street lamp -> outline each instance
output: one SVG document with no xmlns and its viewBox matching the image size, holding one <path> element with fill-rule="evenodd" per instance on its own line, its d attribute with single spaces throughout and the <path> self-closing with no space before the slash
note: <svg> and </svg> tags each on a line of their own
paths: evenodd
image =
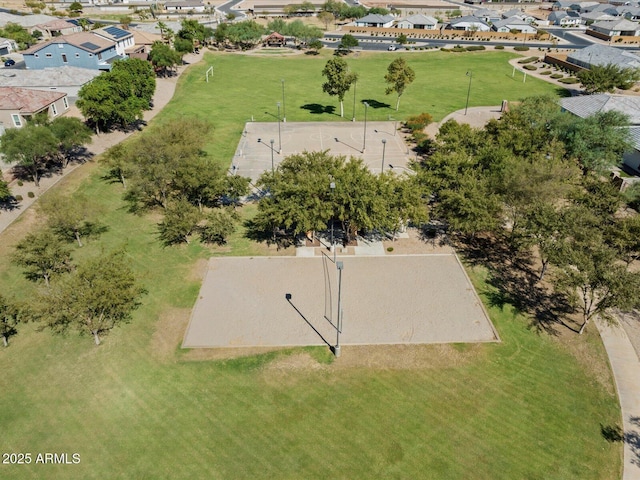
<svg viewBox="0 0 640 480">
<path fill-rule="evenodd" d="M 334 353 L 335 357 L 340 357 L 341 352 L 340 341 L 340 335 L 342 327 L 342 316 L 341 293 L 341 284 L 343 265 L 343 261 L 337 261 L 336 265 L 338 272 L 338 312 L 336 328 L 336 333 L 337 335 L 336 340 L 336 344 L 334 348 Z"/>
<path fill-rule="evenodd" d="M 281 79 L 282 89 L 282 96 L 283 116 L 283 122 L 286 123 L 286 117 L 285 98 L 285 80 L 283 79 Z"/>
<path fill-rule="evenodd" d="M 384 171 L 384 164 L 386 145 L 386 139 L 382 139 L 383 149 L 382 156 L 381 173 L 385 172 Z"/>
<path fill-rule="evenodd" d="M 271 159 L 272 175 L 274 172 L 274 139 L 272 139 L 270 140 L 271 148 Z"/>
<path fill-rule="evenodd" d="M 357 79 L 354 83 L 354 90 L 353 105 L 353 109 L 352 122 L 355 122 L 356 118 L 355 112 L 356 106 L 356 95 L 357 83 Z"/>
<path fill-rule="evenodd" d="M 335 253 L 334 234 L 334 219 L 332 216 L 331 221 L 331 251 L 334 255 L 334 262 L 335 264 L 335 259 L 336 251 Z M 335 182 L 331 181 L 330 184 L 331 194 L 332 208 L 333 210 L 333 203 L 334 193 L 336 185 Z"/>
<path fill-rule="evenodd" d="M 367 102 L 363 102 L 365 107 L 364 120 L 364 133 L 363 144 L 362 153 L 366 152 L 365 151 L 366 145 L 366 136 L 367 116 L 367 112 L 369 104 Z"/>
<path fill-rule="evenodd" d="M 465 75 L 469 77 L 469 80 L 467 96 L 464 115 L 466 116 L 467 114 L 467 112 L 469 101 L 470 92 L 472 79 L 472 71 L 467 71 Z"/>
<path fill-rule="evenodd" d="M 279 148 L 278 152 L 280 155 L 282 150 L 281 145 L 281 130 L 280 123 L 281 119 L 280 114 L 280 102 L 277 102 L 278 118 L 278 128 L 279 144 Z"/>
</svg>

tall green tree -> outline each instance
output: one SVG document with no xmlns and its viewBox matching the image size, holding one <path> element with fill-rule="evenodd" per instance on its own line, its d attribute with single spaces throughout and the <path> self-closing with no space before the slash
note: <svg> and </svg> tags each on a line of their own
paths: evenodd
<svg viewBox="0 0 640 480">
<path fill-rule="evenodd" d="M 67 197 L 55 192 L 44 197 L 40 203 L 40 208 L 47 218 L 47 224 L 61 239 L 77 243 L 79 247 L 83 246 L 82 239 L 88 236 L 97 235 L 103 232 L 105 228 L 98 220 L 100 212 L 97 206 L 93 203 L 84 195 L 77 194 L 72 197 Z"/>
<path fill-rule="evenodd" d="M 344 49 L 348 52 L 350 52 L 352 48 L 358 47 L 359 43 L 358 41 L 353 35 L 349 34 L 344 34 L 341 39 L 341 41 L 338 48 L 340 49 Z"/>
<path fill-rule="evenodd" d="M 612 92 L 618 89 L 628 90 L 640 80 L 640 69 L 636 68 L 625 68 L 611 63 L 606 65 L 592 65 L 589 70 L 584 70 L 578 73 L 578 77 L 586 91 L 591 94 L 593 93 Z"/>
<path fill-rule="evenodd" d="M 148 62 L 137 58 L 129 58 L 127 59 L 114 62 L 112 70 L 116 72 L 121 71 L 126 72 L 129 78 L 132 95 L 149 103 L 152 101 L 156 88 L 156 80 L 152 65 Z M 149 110 L 148 106 L 145 110 Z"/>
<path fill-rule="evenodd" d="M 58 140 L 47 126 L 28 124 L 21 128 L 9 129 L 3 134 L 0 144 L 0 153 L 4 154 L 6 162 L 16 164 L 29 172 L 36 186 L 39 186 L 40 175 L 49 160 L 56 157 L 58 150 Z"/>
<path fill-rule="evenodd" d="M 116 326 L 128 322 L 131 318 L 132 313 L 140 304 L 140 298 L 146 291 L 140 284 L 124 251 L 117 251 L 87 260 L 72 273 L 62 278 L 47 291 L 42 293 L 34 313 L 35 318 L 55 332 L 65 332 L 71 328 L 92 336 L 96 345 L 100 345 L 101 337 Z"/>
<path fill-rule="evenodd" d="M 4 347 L 8 347 L 9 338 L 17 334 L 17 326 L 20 321 L 20 309 L 15 302 L 0 294 L 0 336 L 2 339 Z"/>
<path fill-rule="evenodd" d="M 234 23 L 228 26 L 226 33 L 227 39 L 233 44 L 243 50 L 247 50 L 253 48 L 260 40 L 265 31 L 264 27 L 252 20 L 247 20 L 240 22 Z"/>
<path fill-rule="evenodd" d="M 203 242 L 221 245 L 226 243 L 229 236 L 235 231 L 237 223 L 240 219 L 240 216 L 236 210 L 231 207 L 213 210 L 206 215 L 204 224 L 200 229 L 200 235 Z"/>
<path fill-rule="evenodd" d="M 183 242 L 189 244 L 191 235 L 196 229 L 202 217 L 202 213 L 197 207 L 193 205 L 185 198 L 179 197 L 169 202 L 166 207 L 163 220 L 158 225 L 161 239 L 165 245 L 170 245 Z"/>
<path fill-rule="evenodd" d="M 393 92 L 397 93 L 396 112 L 399 108 L 400 98 L 404 92 L 407 86 L 413 82 L 415 78 L 415 71 L 408 65 L 403 57 L 398 57 L 388 66 L 387 73 L 384 78 L 388 86 L 385 91 L 386 95 Z"/>
<path fill-rule="evenodd" d="M 326 81 L 322 86 L 323 92 L 333 96 L 337 96 L 340 103 L 340 116 L 343 117 L 344 115 L 343 101 L 346 94 L 349 90 L 352 84 L 357 81 L 357 74 L 349 71 L 349 67 L 346 61 L 340 57 L 328 60 L 322 72 L 322 76 L 326 77 Z"/>
<path fill-rule="evenodd" d="M 149 54 L 149 59 L 154 67 L 162 72 L 164 77 L 167 73 L 167 72 L 172 70 L 181 63 L 182 58 L 180 54 L 165 43 L 158 41 L 153 43 L 151 50 Z"/>
<path fill-rule="evenodd" d="M 324 24 L 325 30 L 327 30 L 329 25 L 335 21 L 335 15 L 332 13 L 328 11 L 320 11 L 317 15 L 318 20 L 320 20 L 320 22 Z"/>
<path fill-rule="evenodd" d="M 73 154 L 75 150 L 87 144 L 91 143 L 92 139 L 92 132 L 80 119 L 73 117 L 57 117 L 47 126 L 58 141 L 62 167 L 66 167 L 70 158 Z"/>
<path fill-rule="evenodd" d="M 17 244 L 11 260 L 16 264 L 24 268 L 24 274 L 27 279 L 34 281 L 43 280 L 48 287 L 52 278 L 72 270 L 71 256 L 69 247 L 62 242 L 58 236 L 48 229 L 34 233 L 30 233 Z"/>
<path fill-rule="evenodd" d="M 7 182 L 1 179 L 0 180 L 0 202 L 5 202 L 11 199 L 12 195 L 9 186 Z"/>
</svg>

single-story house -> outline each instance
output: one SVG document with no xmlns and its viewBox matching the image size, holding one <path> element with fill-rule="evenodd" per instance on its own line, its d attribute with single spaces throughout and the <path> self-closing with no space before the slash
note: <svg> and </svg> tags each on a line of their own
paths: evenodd
<svg viewBox="0 0 640 480">
<path fill-rule="evenodd" d="M 528 33 L 533 34 L 537 33 L 537 29 L 527 22 L 517 17 L 511 17 L 506 19 L 497 21 L 498 22 L 493 23 L 492 27 L 495 31 L 507 33 L 513 31 L 517 31 L 521 33 Z"/>
<path fill-rule="evenodd" d="M 175 12 L 188 11 L 201 13 L 205 11 L 205 7 L 204 3 L 200 0 L 182 0 L 178 1 L 169 1 L 165 3 L 165 9 L 169 12 Z"/>
<path fill-rule="evenodd" d="M 560 102 L 562 109 L 582 118 L 586 118 L 599 112 L 605 112 L 614 110 L 624 113 L 629 116 L 629 131 L 634 145 L 634 149 L 624 155 L 622 160 L 625 165 L 637 171 L 640 171 L 640 97 L 625 95 L 597 94 L 562 98 Z"/>
<path fill-rule="evenodd" d="M 567 62 L 574 64 L 587 69 L 593 66 L 603 66 L 613 64 L 623 68 L 640 68 L 640 56 L 634 54 L 628 51 L 600 44 L 592 44 L 592 45 L 568 54 L 567 57 Z"/>
<path fill-rule="evenodd" d="M 566 11 L 570 10 L 577 11 L 580 9 L 580 3 L 572 0 L 558 0 L 552 3 L 552 11 Z"/>
<path fill-rule="evenodd" d="M 110 70 L 112 63 L 116 60 L 125 58 L 124 54 L 118 54 L 115 41 L 106 38 L 91 31 L 72 34 L 67 36 L 57 37 L 42 44 L 36 45 L 23 52 L 23 58 L 28 69 L 40 69 L 51 67 L 72 66 L 100 70 Z"/>
<path fill-rule="evenodd" d="M 590 27 L 593 31 L 604 34 L 610 37 L 617 36 L 640 36 L 640 24 L 626 19 L 622 19 L 618 20 L 601 21 L 593 23 Z"/>
<path fill-rule="evenodd" d="M 0 55 L 6 55 L 12 52 L 13 51 L 17 51 L 18 49 L 17 43 L 12 39 L 9 39 L 0 37 Z"/>
<path fill-rule="evenodd" d="M 550 13 L 548 19 L 551 24 L 566 27 L 573 26 L 577 26 L 581 24 L 582 20 L 580 14 L 574 11 L 568 10 L 570 11 L 554 11 Z"/>
<path fill-rule="evenodd" d="M 586 25 L 591 25 L 596 22 L 615 20 L 615 18 L 609 14 L 601 11 L 592 11 L 594 12 L 585 13 L 581 14 L 582 21 Z"/>
<path fill-rule="evenodd" d="M 50 119 L 60 115 L 69 110 L 69 105 L 66 93 L 62 92 L 32 90 L 30 89 L 14 87 L 3 87 L 0 87 L 0 124 L 5 128 L 20 128 L 25 125 L 27 121 L 37 114 L 45 111 Z"/>
<path fill-rule="evenodd" d="M 448 29 L 456 30 L 473 31 L 490 31 L 491 27 L 489 24 L 478 18 L 473 16 L 465 16 L 457 18 L 451 20 L 448 26 Z"/>
<path fill-rule="evenodd" d="M 389 28 L 393 25 L 394 17 L 390 15 L 369 14 L 355 21 L 355 26 L 360 27 L 368 27 Z"/>
<path fill-rule="evenodd" d="M 640 21 L 640 7 L 634 6 L 625 6 L 623 7 L 618 7 L 617 10 L 619 13 L 619 15 L 628 20 L 635 21 Z"/>
<path fill-rule="evenodd" d="M 68 35 L 82 31 L 82 27 L 63 19 L 56 19 L 45 23 L 36 25 L 34 28 L 42 33 L 44 39 L 48 39 L 64 35 Z"/>
<path fill-rule="evenodd" d="M 483 8 L 478 9 L 473 11 L 469 14 L 482 20 L 486 23 L 490 24 L 494 22 L 499 21 L 501 18 L 500 14 L 495 10 Z"/>
<path fill-rule="evenodd" d="M 396 25 L 397 28 L 406 29 L 433 30 L 437 29 L 438 20 L 432 17 L 420 14 L 416 14 L 405 18 L 400 19 Z"/>
<path fill-rule="evenodd" d="M 140 30 L 130 30 L 133 35 L 134 42 L 134 46 L 126 49 L 126 54 L 130 56 L 135 53 L 149 53 L 153 45 L 156 41 L 161 41 L 162 39 L 161 35 L 147 32 Z"/>
<path fill-rule="evenodd" d="M 502 19 L 507 19 L 512 17 L 516 17 L 521 19 L 528 23 L 535 23 L 538 19 L 534 16 L 527 13 L 519 9 L 512 9 L 502 13 L 501 16 Z"/>
</svg>

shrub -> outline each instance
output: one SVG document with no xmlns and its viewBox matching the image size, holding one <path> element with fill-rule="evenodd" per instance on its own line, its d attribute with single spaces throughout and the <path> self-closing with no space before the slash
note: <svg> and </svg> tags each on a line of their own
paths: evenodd
<svg viewBox="0 0 640 480">
<path fill-rule="evenodd" d="M 421 114 L 409 117 L 404 123 L 407 128 L 413 133 L 424 130 L 423 129 L 434 121 L 431 115 L 427 113 L 421 113 Z"/>
<path fill-rule="evenodd" d="M 567 84 L 572 84 L 579 83 L 580 81 L 580 80 L 574 77 L 570 77 L 566 78 L 560 79 L 558 80 L 560 83 Z"/>
<path fill-rule="evenodd" d="M 550 75 L 550 78 L 555 79 L 559 79 L 564 77 L 564 75 L 559 73 L 555 73 L 555 74 Z"/>
<path fill-rule="evenodd" d="M 496 45 L 495 44 L 494 49 L 500 50 L 503 50 L 505 47 L 502 45 Z"/>
<path fill-rule="evenodd" d="M 451 51 L 456 52 L 462 52 L 466 51 L 466 48 L 459 45 L 457 45 L 451 49 Z"/>
<path fill-rule="evenodd" d="M 540 75 L 551 75 L 551 71 L 550 70 L 546 70 L 542 72 L 540 72 Z"/>
<path fill-rule="evenodd" d="M 520 60 L 516 63 L 520 64 L 527 64 L 535 62 L 539 60 L 539 57 L 533 56 L 532 57 L 528 57 Z"/>
<path fill-rule="evenodd" d="M 538 70 L 536 69 L 538 68 L 534 65 L 525 65 L 524 64 L 523 69 L 530 71 Z"/>
<path fill-rule="evenodd" d="M 387 251 L 389 252 L 393 252 L 394 248 L 392 247 L 387 247 Z"/>
<path fill-rule="evenodd" d="M 22 195 L 16 195 L 15 198 L 15 200 L 19 202 L 23 200 L 23 199 Z"/>
<path fill-rule="evenodd" d="M 18 186 L 23 186 L 23 182 L 21 181 L 19 181 L 17 182 Z"/>
<path fill-rule="evenodd" d="M 34 192 L 30 191 L 27 194 L 28 197 L 30 198 L 34 198 L 35 196 Z"/>
<path fill-rule="evenodd" d="M 479 51 L 487 49 L 482 45 L 472 45 L 474 46 L 470 46 L 466 47 L 466 50 L 469 51 Z"/>
<path fill-rule="evenodd" d="M 517 46 L 513 48 L 515 49 L 513 50 L 518 51 L 528 51 L 529 49 L 529 47 L 527 46 Z"/>
</svg>

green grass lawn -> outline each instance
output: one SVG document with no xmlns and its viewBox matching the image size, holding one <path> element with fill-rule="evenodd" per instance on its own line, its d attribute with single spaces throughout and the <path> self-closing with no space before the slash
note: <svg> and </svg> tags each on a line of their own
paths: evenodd
<svg viewBox="0 0 640 480">
<path fill-rule="evenodd" d="M 371 478 L 486 479 L 618 479 L 621 471 L 621 446 L 605 441 L 600 428 L 620 423 L 620 414 L 603 346 L 590 330 L 582 337 L 553 338 L 528 328 L 528 320 L 507 307 L 488 309 L 503 341 L 499 344 L 430 346 L 388 350 L 388 361 L 396 366 L 394 355 L 415 355 L 421 359 L 412 365 L 392 368 L 347 365 L 354 354 L 345 346 L 342 359 L 333 363 L 325 348 L 298 349 L 233 360 L 196 360 L 178 349 L 188 312 L 197 297 L 200 281 L 197 267 L 213 252 L 198 244 L 168 248 L 159 245 L 153 216 L 130 215 L 121 199 L 121 186 L 103 181 L 101 167 L 91 164 L 67 177 L 61 188 L 84 193 L 104 209 L 109 231 L 74 253 L 80 259 L 123 244 L 149 292 L 131 323 L 113 331 L 98 348 L 89 336 L 57 336 L 37 331 L 37 325 L 23 325 L 9 348 L 0 350 L 0 419 L 3 452 L 80 453 L 79 465 L 0 465 L 0 479 L 232 479 Z M 236 56 L 208 56 L 218 72 L 239 72 L 222 88 L 223 83 L 204 85 L 202 65 L 181 80 L 180 90 L 164 116 L 204 112 L 217 124 L 210 147 L 222 162 L 224 152 L 233 151 L 248 109 L 248 97 L 240 97 L 238 84 L 249 76 L 254 61 L 254 76 L 268 76 L 276 86 L 260 96 L 262 104 L 277 100 L 280 73 L 286 71 L 279 60 Z M 34 220 L 25 219 L 0 235 L 0 288 L 27 299 L 33 288 L 9 262 L 10 247 Z M 459 57 L 424 55 L 425 62 L 450 62 L 464 78 L 464 63 L 474 62 L 474 73 L 498 71 L 509 56 L 498 54 Z M 293 73 L 301 80 L 315 78 L 306 101 L 332 103 L 317 92 L 323 60 L 300 57 Z M 214 253 L 254 255 L 265 251 L 237 235 L 230 250 L 216 249 Z M 335 119 L 329 114 L 314 116 L 291 101 L 286 120 Z M 428 101 L 438 108 L 408 107 L 422 96 L 406 93 L 407 114 L 425 111 L 446 113 L 437 96 Z M 391 57 L 385 54 L 367 60 L 363 55 L 353 62 L 370 72 L 386 65 Z M 487 291 L 484 269 L 470 271 L 482 297 Z M 384 101 L 373 81 L 368 88 L 362 80 L 365 95 Z M 498 85 L 497 99 L 519 97 L 515 86 L 511 97 Z M 422 56 L 411 56 L 411 64 L 420 64 Z M 433 63 L 432 81 L 441 75 Z M 293 92 L 295 81 L 285 74 Z M 257 87 L 268 84 L 256 78 Z"/>
<path fill-rule="evenodd" d="M 259 56 L 220 54 L 206 54 L 204 62 L 194 66 L 180 81 L 178 91 L 163 113 L 163 118 L 198 116 L 206 119 L 215 126 L 208 151 L 221 165 L 229 166 L 246 121 L 253 119 L 258 122 L 277 121 L 277 102 L 282 102 L 282 78 L 285 82 L 284 112 L 287 121 L 350 121 L 353 115 L 353 89 L 346 94 L 344 102 L 344 119 L 339 116 L 340 111 L 338 99 L 323 93 L 322 88 L 325 78 L 320 74 L 330 56 L 329 51 L 317 56 Z M 516 101 L 528 96 L 561 93 L 558 88 L 546 82 L 530 77 L 523 84 L 521 74 L 511 77 L 513 69 L 507 62 L 514 54 L 499 52 L 448 53 L 444 52 L 412 53 L 365 53 L 345 57 L 352 70 L 360 75 L 356 88 L 356 120 L 364 120 L 364 100 L 370 104 L 367 114 L 368 120 L 386 120 L 390 117 L 399 120 L 424 112 L 430 113 L 437 122 L 451 112 L 464 108 L 469 85 L 468 70 L 473 72 L 469 106 L 499 106 L 503 100 Z M 385 95 L 384 75 L 389 64 L 399 56 L 403 56 L 416 73 L 416 78 L 401 97 L 399 112 L 395 112 L 396 94 Z M 206 84 L 205 71 L 212 65 L 215 73 Z"/>
</svg>

